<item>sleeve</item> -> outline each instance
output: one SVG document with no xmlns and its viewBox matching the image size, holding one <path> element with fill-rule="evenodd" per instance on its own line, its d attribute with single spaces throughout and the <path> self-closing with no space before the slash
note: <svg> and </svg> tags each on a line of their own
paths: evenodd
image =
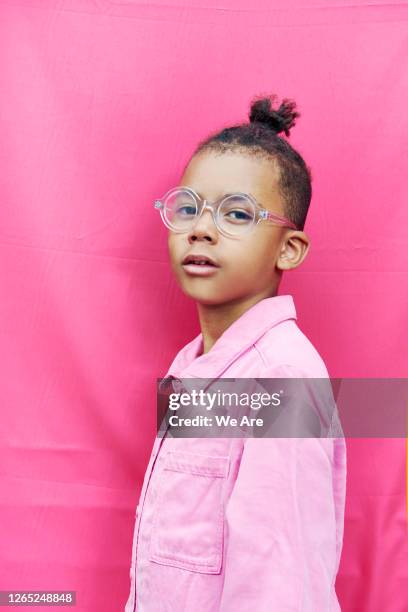
<svg viewBox="0 0 408 612">
<path fill-rule="evenodd" d="M 266 438 L 248 438 L 245 442 L 235 483 L 225 508 L 224 582 L 219 612 L 271 611 L 290 612 L 340 611 L 334 587 L 342 546 L 346 475 L 346 450 L 344 438 L 292 437 L 270 437 Z M 285 375 L 302 376 L 297 370 L 285 370 Z M 268 375 L 276 377 L 284 376 L 282 371 Z"/>
</svg>

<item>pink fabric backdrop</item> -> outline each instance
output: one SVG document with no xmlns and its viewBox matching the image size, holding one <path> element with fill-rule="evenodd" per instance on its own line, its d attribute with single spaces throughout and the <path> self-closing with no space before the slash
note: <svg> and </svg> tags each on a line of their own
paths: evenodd
<svg viewBox="0 0 408 612">
<path fill-rule="evenodd" d="M 175 285 L 167 261 L 166 234 L 152 206 L 153 199 L 175 184 L 194 145 L 210 131 L 246 118 L 250 99 L 256 93 L 273 92 L 296 99 L 302 115 L 290 138 L 314 170 L 314 195 L 306 228 L 313 244 L 304 266 L 285 276 L 280 292 L 293 294 L 301 327 L 323 355 L 332 377 L 404 377 L 408 376 L 407 341 L 408 269 L 406 183 L 408 5 L 361 0 L 347 4 L 326 0 L 318 6 L 310 0 L 158 0 L 148 3 L 136 0 L 8 0 L 0 3 L 0 252 L 1 280 L 0 323 L 1 344 L 0 517 L 0 590 L 77 590 L 78 610 L 109 612 L 122 610 L 128 594 L 131 544 L 135 508 L 155 430 L 155 377 L 163 375 L 176 351 L 199 332 L 194 306 Z M 408 562 L 406 509 L 405 440 L 348 440 L 349 470 L 344 549 L 337 587 L 344 612 L 403 612 L 407 606 Z"/>
</svg>

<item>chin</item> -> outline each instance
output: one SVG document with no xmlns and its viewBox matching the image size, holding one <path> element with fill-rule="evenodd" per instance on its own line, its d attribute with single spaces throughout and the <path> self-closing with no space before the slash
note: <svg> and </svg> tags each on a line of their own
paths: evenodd
<svg viewBox="0 0 408 612">
<path fill-rule="evenodd" d="M 210 305 L 217 305 L 225 302 L 220 296 L 219 292 L 215 291 L 195 290 L 182 285 L 181 288 L 184 293 L 189 297 L 195 301 L 201 304 Z"/>
</svg>

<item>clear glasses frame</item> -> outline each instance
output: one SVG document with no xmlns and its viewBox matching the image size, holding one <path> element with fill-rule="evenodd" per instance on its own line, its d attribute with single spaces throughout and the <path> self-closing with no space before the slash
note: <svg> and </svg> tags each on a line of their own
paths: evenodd
<svg viewBox="0 0 408 612">
<path fill-rule="evenodd" d="M 270 221 L 274 224 L 297 230 L 297 226 L 286 217 L 271 212 L 265 208 L 250 194 L 239 192 L 232 194 L 228 194 L 214 202 L 201 198 L 192 188 L 184 186 L 177 186 L 167 191 L 161 198 L 154 201 L 154 208 L 160 210 L 160 215 L 165 226 L 172 231 L 176 233 L 186 233 L 190 231 L 201 217 L 206 208 L 211 210 L 214 222 L 218 230 L 223 234 L 229 237 L 239 237 L 243 234 L 242 230 L 239 234 L 232 232 L 228 232 L 220 226 L 218 221 L 220 206 L 227 199 L 231 197 L 243 196 L 249 199 L 253 204 L 255 213 L 253 218 L 252 223 L 248 224 L 245 234 L 253 230 L 258 223 L 264 220 Z M 193 197 L 197 204 L 197 213 L 190 227 L 181 229 L 173 226 L 166 216 L 166 199 L 175 192 L 180 190 L 184 190 L 190 193 Z"/>
</svg>

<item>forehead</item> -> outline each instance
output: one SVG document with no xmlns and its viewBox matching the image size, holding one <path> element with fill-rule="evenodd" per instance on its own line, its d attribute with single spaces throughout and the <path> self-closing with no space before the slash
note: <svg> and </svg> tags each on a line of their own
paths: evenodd
<svg viewBox="0 0 408 612">
<path fill-rule="evenodd" d="M 257 157 L 251 157 L 245 154 L 229 152 L 222 153 L 204 152 L 193 157 L 186 168 L 180 180 L 180 184 L 194 189 L 200 196 L 211 200 L 215 200 L 221 197 L 226 193 L 242 192 L 251 194 L 265 206 L 272 201 L 276 209 L 276 200 L 279 196 L 277 185 L 277 171 L 273 161 Z"/>
</svg>

